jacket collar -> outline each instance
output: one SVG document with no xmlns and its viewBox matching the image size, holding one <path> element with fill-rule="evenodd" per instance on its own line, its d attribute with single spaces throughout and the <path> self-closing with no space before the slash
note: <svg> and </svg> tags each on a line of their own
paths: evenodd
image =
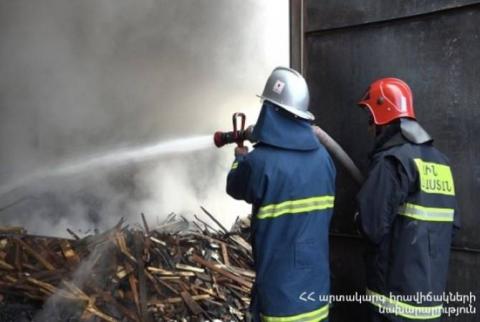
<svg viewBox="0 0 480 322">
<path fill-rule="evenodd" d="M 417 122 L 413 120 L 404 119 L 400 119 L 383 128 L 381 132 L 376 137 L 374 147 L 372 154 L 388 149 L 395 146 L 407 143 L 418 144 L 430 144 L 434 141 Z"/>
<path fill-rule="evenodd" d="M 403 144 L 408 142 L 401 134 L 399 123 L 395 122 L 384 127 L 381 132 L 376 134 L 374 148 L 372 154 L 385 150 L 394 146 Z"/>
<path fill-rule="evenodd" d="M 253 132 L 253 137 L 260 143 L 285 149 L 296 150 L 313 150 L 319 148 L 320 144 L 313 132 L 310 122 L 294 116 L 271 102 L 264 101 L 262 108 Z"/>
</svg>

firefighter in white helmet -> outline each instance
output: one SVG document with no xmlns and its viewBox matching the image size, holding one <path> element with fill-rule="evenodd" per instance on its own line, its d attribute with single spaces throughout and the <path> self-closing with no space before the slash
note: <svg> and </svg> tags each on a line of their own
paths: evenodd
<svg viewBox="0 0 480 322">
<path fill-rule="evenodd" d="M 330 287 L 328 234 L 334 203 L 335 179 L 335 170 L 334 165 L 326 149 L 322 146 L 313 132 L 311 122 L 315 117 L 308 111 L 309 97 L 308 87 L 304 79 L 297 71 L 283 67 L 277 67 L 270 75 L 261 96 L 263 103 L 260 114 L 253 131 L 253 136 L 258 143 L 249 154 L 246 148 L 236 148 L 236 157 L 227 180 L 227 193 L 237 199 L 244 200 L 252 205 L 252 240 L 256 278 L 252 293 L 252 302 L 251 309 L 254 321 L 328 321 L 329 304 L 318 297 L 329 295 Z M 316 301 L 306 299 L 309 294 L 315 294 Z"/>
</svg>

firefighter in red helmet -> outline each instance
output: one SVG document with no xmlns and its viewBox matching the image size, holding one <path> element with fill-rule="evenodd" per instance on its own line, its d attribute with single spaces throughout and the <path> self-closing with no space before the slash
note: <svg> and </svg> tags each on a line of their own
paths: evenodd
<svg viewBox="0 0 480 322">
<path fill-rule="evenodd" d="M 369 174 L 357 197 L 359 211 L 356 220 L 360 229 L 368 241 L 367 261 L 367 293 L 370 304 L 370 321 L 411 321 L 416 320 L 439 321 L 442 311 L 442 302 L 441 298 L 446 286 L 450 248 L 453 234 L 459 227 L 459 216 L 456 210 L 455 186 L 448 158 L 433 146 L 433 140 L 416 120 L 413 105 L 412 93 L 408 85 L 400 79 L 392 78 L 383 78 L 372 83 L 358 104 L 370 112 L 372 124 L 375 128 L 375 143 L 371 159 Z"/>
<path fill-rule="evenodd" d="M 376 125 L 385 125 L 397 119 L 404 117 L 412 119 L 416 119 L 413 107 L 412 93 L 408 85 L 400 79 L 392 78 L 383 78 L 372 83 L 362 99 L 358 104 L 369 109 Z"/>
</svg>

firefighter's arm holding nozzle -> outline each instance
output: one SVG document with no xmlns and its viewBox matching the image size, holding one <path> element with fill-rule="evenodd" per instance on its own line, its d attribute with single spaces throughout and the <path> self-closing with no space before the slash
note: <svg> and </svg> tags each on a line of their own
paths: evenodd
<svg viewBox="0 0 480 322">
<path fill-rule="evenodd" d="M 242 146 L 241 147 L 237 146 L 234 151 L 235 159 L 229 172 L 227 178 L 227 193 L 237 200 L 244 200 L 248 203 L 253 203 L 255 199 L 255 191 L 251 188 L 255 186 L 252 181 L 259 177 L 252 174 L 252 167 L 248 158 L 248 154 L 249 150 L 248 147 Z"/>
<path fill-rule="evenodd" d="M 234 198 L 238 200 L 243 200 L 251 204 L 260 198 L 262 180 L 263 176 L 261 172 L 262 166 L 253 166 L 251 158 L 248 157 L 249 151 L 248 147 L 244 146 L 242 142 L 246 141 L 255 142 L 253 135 L 253 125 L 245 127 L 246 116 L 242 113 L 233 113 L 233 131 L 227 132 L 223 132 L 219 131 L 214 134 L 214 142 L 217 147 L 221 147 L 227 144 L 234 143 L 238 144 L 234 151 L 235 158 L 227 178 L 227 193 Z M 253 168 L 256 168 L 256 174 L 253 173 Z"/>
</svg>

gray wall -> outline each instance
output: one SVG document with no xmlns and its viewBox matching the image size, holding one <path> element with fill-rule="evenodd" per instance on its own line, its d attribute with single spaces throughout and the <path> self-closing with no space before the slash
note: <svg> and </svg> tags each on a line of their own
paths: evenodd
<svg viewBox="0 0 480 322">
<path fill-rule="evenodd" d="M 418 119 L 435 139 L 436 146 L 450 157 L 453 168 L 463 227 L 454 244 L 450 267 L 449 290 L 465 292 L 474 291 L 480 296 L 480 280 L 474 277 L 480 268 L 480 241 L 478 230 L 480 219 L 476 211 L 480 204 L 480 146 L 477 135 L 480 131 L 480 63 L 480 1 L 445 0 L 437 1 L 406 1 L 358 0 L 342 1 L 328 0 L 303 2 L 303 19 L 301 19 L 302 1 L 291 0 L 292 46 L 291 51 L 292 67 L 303 70 L 309 83 L 312 94 L 311 106 L 318 119 L 318 123 L 342 145 L 365 172 L 372 143 L 366 130 L 367 118 L 355 103 L 372 81 L 387 76 L 399 77 L 409 83 L 414 92 L 414 101 Z M 363 243 L 356 235 L 352 220 L 355 209 L 354 197 L 358 189 L 340 167 L 339 170 L 336 210 L 332 226 L 332 263 L 333 291 L 337 293 L 350 293 L 364 290 Z M 333 306 L 333 321 L 358 321 L 364 309 L 358 304 Z M 477 321 L 478 317 L 464 315 L 451 321 Z"/>
</svg>

